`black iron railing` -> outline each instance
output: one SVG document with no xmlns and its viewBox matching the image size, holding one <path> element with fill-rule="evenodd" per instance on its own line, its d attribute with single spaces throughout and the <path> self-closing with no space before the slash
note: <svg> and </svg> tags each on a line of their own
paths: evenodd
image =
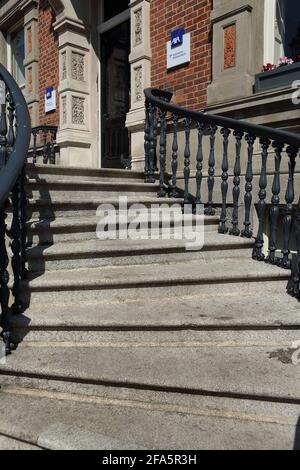
<svg viewBox="0 0 300 470">
<path fill-rule="evenodd" d="M 40 155 L 44 164 L 56 164 L 56 140 L 58 128 L 57 126 L 52 126 L 40 125 L 32 128 L 33 141 L 32 154 L 32 159 L 33 163 L 37 163 L 38 158 Z"/>
<path fill-rule="evenodd" d="M 0 117 L 0 293 L 2 338 L 5 344 L 6 353 L 11 352 L 11 339 L 10 317 L 11 311 L 18 313 L 21 309 L 19 282 L 26 277 L 26 200 L 25 184 L 26 180 L 25 167 L 31 134 L 29 113 L 26 102 L 22 93 L 14 79 L 0 63 L 1 112 Z M 9 260 L 6 237 L 7 233 L 7 226 L 6 222 L 7 212 L 11 207 L 12 213 L 12 222 L 10 232 L 12 255 L 11 263 L 13 274 L 13 290 L 14 302 L 10 310 L 9 305 Z"/>
<path fill-rule="evenodd" d="M 215 215 L 214 192 L 216 185 L 216 164 L 221 171 L 220 188 L 220 212 L 219 233 L 253 238 L 253 224 L 250 216 L 253 208 L 257 208 L 258 225 L 253 252 L 253 259 L 270 263 L 288 269 L 292 269 L 292 277 L 288 287 L 288 292 L 300 298 L 300 200 L 295 207 L 295 167 L 300 145 L 300 136 L 296 134 L 215 115 L 201 113 L 178 107 L 171 103 L 172 93 L 154 89 L 145 89 L 145 181 L 155 183 L 154 173 L 158 164 L 160 177 L 158 196 L 165 197 L 168 192 L 171 197 L 178 197 L 178 164 L 183 165 L 184 197 L 184 204 L 202 204 L 201 194 L 203 187 L 204 139 L 207 135 L 209 139 L 209 148 L 207 166 L 207 190 L 208 198 L 205 205 L 205 214 Z M 258 198 L 253 197 L 253 167 L 254 145 L 258 138 L 261 150 Z M 195 193 L 191 195 L 191 129 L 197 129 L 197 151 L 195 167 Z M 229 140 L 232 135 L 235 143 L 232 185 L 232 198 L 229 198 Z M 171 188 L 166 187 L 167 138 L 172 139 L 171 172 Z M 288 159 L 288 174 L 284 200 L 279 198 L 284 183 L 281 176 L 281 164 L 283 155 Z M 241 189 L 241 150 L 245 140 L 247 148 L 245 182 L 245 187 Z M 296 240 L 296 256 L 291 257 L 291 237 L 293 225 L 295 226 Z M 279 249 L 278 236 L 282 202 L 283 202 L 282 239 L 281 251 Z M 184 149 L 179 150 L 178 138 L 179 122 L 184 134 Z M 240 230 L 240 203 L 242 192 L 244 205 L 243 230 Z M 216 154 L 216 137 L 223 139 L 221 156 Z M 268 231 L 269 242 L 268 255 L 264 255 L 264 234 Z M 267 193 L 269 179 L 272 179 L 270 207 L 268 209 Z M 272 155 L 272 176 L 268 176 L 267 164 Z M 157 142 L 159 146 L 159 157 L 156 162 L 156 152 Z M 229 208 L 231 212 L 231 221 L 228 225 Z"/>
</svg>

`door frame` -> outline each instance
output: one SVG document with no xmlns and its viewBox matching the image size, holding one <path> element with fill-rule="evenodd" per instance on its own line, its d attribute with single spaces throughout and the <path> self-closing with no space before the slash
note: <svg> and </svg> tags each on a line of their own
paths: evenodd
<svg viewBox="0 0 300 470">
<path fill-rule="evenodd" d="M 102 168 L 102 118 L 101 113 L 102 105 L 101 101 L 102 87 L 102 79 L 101 56 L 101 35 L 129 20 L 130 22 L 130 7 L 114 17 L 106 21 L 102 21 L 104 16 L 103 11 L 103 2 L 101 2 L 99 19 L 101 23 L 97 26 L 98 42 L 98 133 L 99 137 L 98 142 L 98 152 L 99 156 L 98 163 L 99 168 Z M 131 50 L 131 43 L 130 48 Z"/>
</svg>

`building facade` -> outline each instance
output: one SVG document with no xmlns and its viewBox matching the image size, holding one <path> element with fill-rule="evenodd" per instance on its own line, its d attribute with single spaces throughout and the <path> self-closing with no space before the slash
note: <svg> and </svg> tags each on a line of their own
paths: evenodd
<svg viewBox="0 0 300 470">
<path fill-rule="evenodd" d="M 30 111 L 32 126 L 45 125 L 58 125 L 57 141 L 60 151 L 59 162 L 63 165 L 101 167 L 119 167 L 131 156 L 134 170 L 144 166 L 144 102 L 143 89 L 150 86 L 166 89 L 174 93 L 173 99 L 176 104 L 192 109 L 244 119 L 260 124 L 265 124 L 298 132 L 300 127 L 299 107 L 292 100 L 300 68 L 300 7 L 292 0 L 130 0 L 111 1 L 105 0 L 1 0 L 0 5 L 0 60 L 12 72 L 25 94 Z M 188 57 L 176 66 L 168 64 L 167 42 L 171 44 L 172 33 L 176 32 L 189 40 Z M 295 60 L 294 65 L 286 65 L 261 75 L 263 64 L 277 64 L 283 56 Z"/>
</svg>

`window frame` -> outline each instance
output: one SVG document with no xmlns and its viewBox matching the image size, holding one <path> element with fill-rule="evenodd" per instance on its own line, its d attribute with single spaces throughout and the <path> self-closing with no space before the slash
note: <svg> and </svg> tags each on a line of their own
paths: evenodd
<svg viewBox="0 0 300 470">
<path fill-rule="evenodd" d="M 24 63 L 25 61 L 26 52 L 25 47 L 25 32 L 24 21 L 22 20 L 18 22 L 17 23 L 17 24 L 7 32 L 7 67 L 9 72 L 14 76 L 14 65 L 13 61 L 14 61 L 12 44 L 13 36 L 17 34 L 19 31 L 23 30 L 24 36 Z M 25 65 L 23 62 L 24 70 L 24 82 L 19 84 L 18 84 L 21 90 L 24 91 L 26 87 L 26 74 Z M 18 80 L 15 77 L 16 81 Z"/>
</svg>

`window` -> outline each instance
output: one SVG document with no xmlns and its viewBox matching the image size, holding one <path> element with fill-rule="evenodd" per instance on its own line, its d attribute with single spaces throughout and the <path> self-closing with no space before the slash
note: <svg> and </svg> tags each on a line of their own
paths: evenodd
<svg viewBox="0 0 300 470">
<path fill-rule="evenodd" d="M 264 62 L 278 64 L 280 57 L 285 56 L 294 60 L 295 61 L 300 53 L 300 2 L 295 2 L 295 0 L 265 0 L 265 53 Z"/>
<path fill-rule="evenodd" d="M 21 29 L 16 32 L 11 33 L 10 39 L 11 51 L 11 62 L 12 74 L 17 82 L 19 86 L 23 86 L 25 83 L 25 69 L 24 65 L 25 55 L 25 46 L 24 29 Z"/>
</svg>

